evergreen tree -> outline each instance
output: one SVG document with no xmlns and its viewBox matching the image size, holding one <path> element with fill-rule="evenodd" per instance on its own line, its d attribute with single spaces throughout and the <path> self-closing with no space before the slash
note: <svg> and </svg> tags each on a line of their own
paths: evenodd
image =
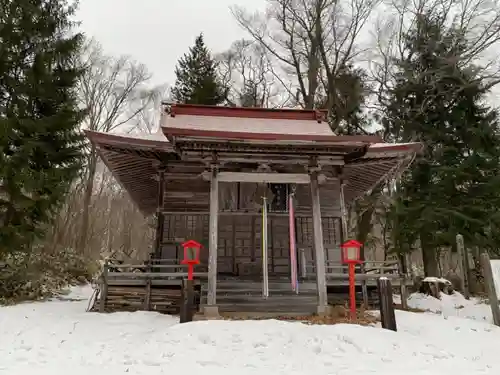
<svg viewBox="0 0 500 375">
<path fill-rule="evenodd" d="M 64 0 L 0 0 L 0 203 L 0 255 L 10 252 L 27 250 L 37 235 L 43 234 L 42 226 L 49 222 L 63 201 L 80 167 L 82 158 L 82 138 L 79 129 L 82 113 L 78 107 L 75 89 L 79 77 L 82 72 L 76 65 L 83 35 L 74 33 L 71 19 L 75 9 Z"/>
<path fill-rule="evenodd" d="M 440 247 L 454 246 L 456 233 L 462 233 L 468 245 L 495 246 L 496 241 L 491 234 L 493 229 L 497 227 L 495 212 L 500 203 L 500 160 L 497 113 L 484 104 L 485 92 L 472 67 L 465 63 L 463 32 L 454 28 L 445 28 L 438 18 L 427 15 L 420 18 L 416 26 L 406 37 L 406 58 L 397 62 L 399 70 L 397 83 L 390 93 L 390 103 L 386 109 L 385 128 L 395 141 L 422 141 L 425 146 L 425 152 L 402 178 L 393 217 L 396 224 L 393 228 L 394 244 L 400 249 L 408 248 L 419 239 L 423 254 L 426 275 L 435 276 L 439 273 L 436 253 Z"/>
<path fill-rule="evenodd" d="M 175 87 L 171 90 L 172 99 L 179 103 L 191 104 L 214 105 L 218 105 L 224 102 L 227 96 L 227 88 L 220 82 L 217 72 L 217 63 L 212 57 L 204 42 L 203 35 L 201 34 L 195 39 L 195 45 L 189 49 L 189 53 L 185 54 L 179 61 L 175 71 L 176 77 Z"/>
</svg>

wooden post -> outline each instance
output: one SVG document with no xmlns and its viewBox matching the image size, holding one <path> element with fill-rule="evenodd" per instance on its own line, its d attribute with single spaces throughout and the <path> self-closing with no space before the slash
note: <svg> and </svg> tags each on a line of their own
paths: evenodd
<svg viewBox="0 0 500 375">
<path fill-rule="evenodd" d="M 144 310 L 149 311 L 151 308 L 151 285 L 152 281 L 150 276 L 148 276 L 146 280 L 145 296 L 144 301 Z M 152 268 L 151 267 L 151 259 L 148 259 L 147 264 L 146 271 L 148 274 L 151 273 Z"/>
<path fill-rule="evenodd" d="M 307 261 L 304 248 L 300 248 L 299 250 L 300 258 L 301 279 L 306 279 L 307 277 Z"/>
<path fill-rule="evenodd" d="M 363 301 L 363 307 L 366 311 L 367 310 L 369 306 L 368 295 L 367 280 L 363 277 L 362 281 L 361 282 L 362 291 Z M 360 266 L 361 270 L 361 272 L 364 276 L 365 273 L 365 265 L 363 262 Z"/>
<path fill-rule="evenodd" d="M 406 275 L 402 275 L 402 276 L 400 279 L 400 286 L 401 304 L 401 308 L 404 310 L 408 310 L 408 295 L 406 286 L 406 282 L 407 278 Z"/>
<path fill-rule="evenodd" d="M 181 293 L 180 316 L 180 323 L 190 322 L 193 320 L 194 310 L 194 297 L 193 280 L 182 279 Z"/>
<path fill-rule="evenodd" d="M 103 313 L 106 309 L 106 305 L 108 293 L 108 260 L 106 259 L 101 276 L 101 287 L 99 305 L 99 312 Z"/>
<path fill-rule="evenodd" d="M 158 169 L 158 180 L 157 203 L 157 214 L 156 212 L 157 221 L 155 237 L 155 241 L 154 256 L 156 259 L 160 259 L 162 255 L 162 248 L 164 225 L 164 221 L 163 206 L 165 190 L 165 167 L 161 165 Z"/>
<path fill-rule="evenodd" d="M 208 310 L 204 312 L 210 315 L 218 315 L 216 303 L 217 268 L 218 235 L 218 224 L 219 202 L 219 195 L 217 170 L 214 165 L 211 170 L 210 189 L 210 205 L 209 228 L 210 235 L 209 240 L 209 253 L 208 276 L 208 287 L 207 300 Z"/>
<path fill-rule="evenodd" d="M 311 175 L 311 185 L 312 207 L 314 241 L 316 268 L 316 272 L 318 296 L 318 313 L 323 314 L 327 313 L 328 303 L 327 296 L 326 275 L 325 254 L 323 240 L 323 231 L 321 217 L 319 186 L 317 172 L 313 172 Z"/>
<path fill-rule="evenodd" d="M 392 286 L 390 280 L 386 277 L 380 277 L 377 281 L 380 309 L 382 328 L 397 331 L 397 327 L 395 315 L 395 311 L 393 303 L 392 292 Z"/>
<path fill-rule="evenodd" d="M 480 256 L 485 286 L 487 291 L 488 295 L 489 302 L 493 317 L 493 322 L 496 326 L 500 326 L 500 308 L 497 293 L 495 288 L 492 269 L 488 253 L 484 252 Z"/>
<path fill-rule="evenodd" d="M 406 285 L 406 281 L 408 277 L 409 271 L 408 273 L 407 260 L 407 254 L 403 254 L 399 253 L 398 256 L 398 269 L 400 284 L 401 307 L 404 311 L 408 309 L 408 305 L 407 301 L 408 295 Z M 384 266 L 381 270 L 385 270 Z M 380 272 L 383 273 L 383 271 Z"/>
<path fill-rule="evenodd" d="M 463 236 L 461 234 L 457 234 L 456 237 L 457 253 L 460 272 L 461 291 L 466 299 L 470 299 L 470 292 L 469 288 L 468 275 L 467 271 L 468 265 L 466 262 L 468 262 L 468 258 L 466 252 L 464 244 Z"/>
</svg>

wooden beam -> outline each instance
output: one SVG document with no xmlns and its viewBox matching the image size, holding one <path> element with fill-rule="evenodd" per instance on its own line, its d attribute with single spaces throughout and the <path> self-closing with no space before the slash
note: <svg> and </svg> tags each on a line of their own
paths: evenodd
<svg viewBox="0 0 500 375">
<path fill-rule="evenodd" d="M 197 193 L 188 191 L 181 192 L 183 191 L 167 191 L 165 195 L 166 198 L 185 199 L 189 199 L 192 198 L 201 193 Z M 200 194 L 204 194 L 208 195 L 208 193 L 202 193 Z"/>
<path fill-rule="evenodd" d="M 165 179 L 168 180 L 172 180 L 176 181 L 181 180 L 192 180 L 201 179 L 200 173 L 182 173 L 168 172 L 170 173 L 165 173 Z"/>
<path fill-rule="evenodd" d="M 217 261 L 218 239 L 218 221 L 219 205 L 218 172 L 216 168 L 212 166 L 210 184 L 210 204 L 209 227 L 210 234 L 209 241 L 209 253 L 208 276 L 208 286 L 207 305 L 216 307 L 216 296 L 217 274 Z"/>
<path fill-rule="evenodd" d="M 218 182 L 242 182 L 265 183 L 288 183 L 305 184 L 309 184 L 311 180 L 309 175 L 305 173 L 273 173 L 251 172 L 220 172 L 218 175 Z"/>
<path fill-rule="evenodd" d="M 297 158 L 296 155 L 265 155 L 247 154 L 246 156 L 241 154 L 231 154 L 227 155 L 224 153 L 218 153 L 218 160 L 221 161 L 233 163 L 260 163 L 275 164 L 305 166 L 309 166 L 309 157 Z M 344 165 L 343 157 L 331 156 L 333 157 L 319 157 L 317 161 L 323 165 L 331 165 L 340 166 Z"/>
<path fill-rule="evenodd" d="M 184 207 L 177 209 L 165 209 L 162 214 L 169 215 L 209 215 L 209 209 L 205 210 L 196 208 L 191 210 Z M 258 211 L 220 211 L 218 216 L 233 216 L 256 217 L 261 218 L 262 214 Z M 325 217 L 341 218 L 339 211 L 335 209 L 323 210 L 322 215 Z M 295 212 L 295 216 L 303 218 L 311 218 L 311 212 L 307 210 L 300 210 Z M 268 217 L 289 217 L 289 212 L 268 212 Z"/>
<path fill-rule="evenodd" d="M 316 272 L 318 295 L 318 313 L 323 314 L 327 313 L 328 302 L 327 297 L 326 272 L 325 255 L 323 240 L 323 232 L 321 216 L 320 201 L 318 177 L 317 172 L 313 172 L 310 177 L 311 182 L 310 182 L 312 201 L 312 207 L 314 242 L 316 268 Z"/>
</svg>

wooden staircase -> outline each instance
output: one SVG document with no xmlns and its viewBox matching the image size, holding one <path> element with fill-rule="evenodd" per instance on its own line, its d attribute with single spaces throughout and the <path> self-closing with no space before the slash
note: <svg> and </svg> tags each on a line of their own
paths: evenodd
<svg viewBox="0 0 500 375">
<path fill-rule="evenodd" d="M 246 312 L 251 313 L 255 312 L 304 314 L 307 315 L 316 312 L 318 303 L 316 285 L 315 283 L 301 283 L 299 286 L 299 295 L 292 291 L 290 283 L 282 281 L 269 281 L 269 297 L 265 300 L 262 295 L 262 282 L 242 280 L 218 280 L 217 285 L 217 305 L 220 312 Z M 201 292 L 200 303 L 201 309 L 207 302 L 207 284 L 205 283 L 202 287 Z"/>
</svg>

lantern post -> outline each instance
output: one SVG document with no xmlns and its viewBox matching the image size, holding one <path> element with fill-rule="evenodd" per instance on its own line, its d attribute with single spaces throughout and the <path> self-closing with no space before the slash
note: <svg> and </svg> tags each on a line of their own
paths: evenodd
<svg viewBox="0 0 500 375">
<path fill-rule="evenodd" d="M 364 262 L 361 260 L 360 251 L 362 244 L 355 240 L 350 240 L 341 245 L 342 253 L 342 262 L 348 265 L 349 279 L 349 287 L 350 309 L 350 316 L 352 320 L 356 319 L 356 307 L 355 284 L 355 268 L 356 264 L 360 264 Z"/>
<path fill-rule="evenodd" d="M 182 282 L 182 297 L 180 313 L 180 323 L 189 322 L 193 320 L 194 306 L 194 290 L 193 286 L 194 272 L 194 266 L 200 264 L 200 250 L 203 246 L 201 244 L 193 240 L 189 240 L 182 244 L 183 250 L 183 259 L 180 263 L 188 266 L 188 275 L 187 280 L 183 279 Z"/>
<path fill-rule="evenodd" d="M 194 266 L 200 264 L 200 249 L 203 248 L 201 244 L 193 240 L 188 240 L 182 244 L 184 257 L 180 264 L 186 264 L 188 267 L 188 280 L 193 280 L 194 272 Z"/>
</svg>

